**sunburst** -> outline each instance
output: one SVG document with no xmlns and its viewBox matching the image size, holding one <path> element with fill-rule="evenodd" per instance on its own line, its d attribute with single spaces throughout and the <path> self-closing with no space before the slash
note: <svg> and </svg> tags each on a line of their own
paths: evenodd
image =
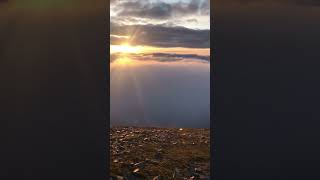
<svg viewBox="0 0 320 180">
<path fill-rule="evenodd" d="M 111 54 L 116 53 L 138 53 L 140 52 L 142 48 L 139 46 L 131 46 L 130 44 L 126 43 L 125 44 L 117 45 L 111 45 L 110 48 L 110 52 Z"/>
</svg>

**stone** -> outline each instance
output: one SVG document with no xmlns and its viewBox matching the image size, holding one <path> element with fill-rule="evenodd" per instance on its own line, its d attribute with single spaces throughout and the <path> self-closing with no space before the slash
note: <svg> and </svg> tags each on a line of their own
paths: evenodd
<svg viewBox="0 0 320 180">
<path fill-rule="evenodd" d="M 154 177 L 153 180 L 163 180 L 163 177 L 159 175 L 159 176 Z"/>
<path fill-rule="evenodd" d="M 144 162 L 138 162 L 140 163 L 135 163 L 134 166 L 137 167 L 142 168 L 146 165 L 145 164 Z"/>
<path fill-rule="evenodd" d="M 140 170 L 141 169 L 137 168 L 132 171 L 135 173 L 136 173 L 140 171 Z"/>
<path fill-rule="evenodd" d="M 157 159 L 161 159 L 162 158 L 162 154 L 158 152 L 157 152 L 154 157 Z"/>
<path fill-rule="evenodd" d="M 198 173 L 201 173 L 202 172 L 201 168 L 195 168 L 194 171 Z"/>
</svg>

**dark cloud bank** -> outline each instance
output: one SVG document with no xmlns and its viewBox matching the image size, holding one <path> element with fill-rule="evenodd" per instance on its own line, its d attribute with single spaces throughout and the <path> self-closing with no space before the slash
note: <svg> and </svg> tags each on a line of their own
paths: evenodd
<svg viewBox="0 0 320 180">
<path fill-rule="evenodd" d="M 145 45 L 163 47 L 179 47 L 200 48 L 210 48 L 210 30 L 196 30 L 190 29 L 183 27 L 178 26 L 176 27 L 167 27 L 160 25 L 121 25 L 113 23 L 111 25 L 111 34 L 118 35 L 125 35 L 132 36 L 132 39 L 130 40 L 131 44 Z M 111 44 L 120 44 L 123 42 L 127 41 L 127 39 L 118 38 L 114 37 L 111 37 Z"/>
<path fill-rule="evenodd" d="M 174 16 L 183 16 L 195 14 L 209 15 L 210 9 L 210 4 L 209 0 L 199 1 L 201 0 L 192 0 L 188 3 L 165 3 L 163 2 L 151 3 L 148 1 L 132 1 L 121 3 L 116 8 L 120 9 L 117 15 L 120 16 L 132 16 L 141 18 L 156 19 L 166 19 L 170 18 Z"/>
<path fill-rule="evenodd" d="M 160 53 L 153 53 L 152 56 L 154 57 L 158 57 L 167 59 L 171 60 L 169 59 L 193 59 L 205 61 L 210 61 L 210 56 L 202 56 L 194 54 L 176 54 Z"/>
</svg>

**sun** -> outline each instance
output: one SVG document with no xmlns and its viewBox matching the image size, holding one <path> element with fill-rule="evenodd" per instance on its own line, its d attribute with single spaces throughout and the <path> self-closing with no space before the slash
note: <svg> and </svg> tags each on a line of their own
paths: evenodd
<svg viewBox="0 0 320 180">
<path fill-rule="evenodd" d="M 128 43 L 124 43 L 126 44 L 116 45 L 111 45 L 110 47 L 110 51 L 111 55 L 113 53 L 139 53 L 141 49 L 141 47 L 137 46 L 132 46 Z"/>
</svg>

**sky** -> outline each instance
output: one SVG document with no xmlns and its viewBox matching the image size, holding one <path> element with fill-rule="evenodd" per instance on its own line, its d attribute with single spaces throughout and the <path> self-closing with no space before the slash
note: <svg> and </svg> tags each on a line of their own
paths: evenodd
<svg viewBox="0 0 320 180">
<path fill-rule="evenodd" d="M 185 0 L 181 1 L 165 0 L 134 1 L 130 0 L 112 0 L 110 6 L 110 40 L 111 105 L 111 125 L 155 126 L 160 127 L 209 127 L 210 123 L 210 16 L 209 0 Z"/>
<path fill-rule="evenodd" d="M 199 48 L 210 48 L 210 35 L 209 31 L 210 25 L 209 4 L 209 0 L 174 1 L 154 1 L 112 0 L 110 7 L 110 17 L 111 25 L 110 29 L 111 45 L 118 45 L 128 41 L 133 45 L 138 45 L 162 47 L 176 47 Z"/>
</svg>

